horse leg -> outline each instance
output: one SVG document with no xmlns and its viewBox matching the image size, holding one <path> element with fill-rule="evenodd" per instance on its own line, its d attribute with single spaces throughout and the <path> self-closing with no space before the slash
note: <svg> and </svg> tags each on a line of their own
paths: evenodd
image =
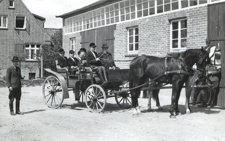
<svg viewBox="0 0 225 141">
<path fill-rule="evenodd" d="M 191 113 L 190 104 L 189 106 L 190 100 L 192 89 L 190 85 L 191 85 L 189 79 L 188 82 L 185 83 L 186 87 L 187 87 L 186 90 L 186 95 L 185 93 L 186 98 L 185 105 L 186 113 L 189 114 Z"/>
<path fill-rule="evenodd" d="M 180 96 L 181 91 L 184 83 L 182 81 L 178 82 L 179 84 L 178 85 L 178 89 L 176 93 L 177 93 L 176 96 L 175 108 L 176 114 L 177 116 L 180 112 L 178 106 L 178 104 Z"/>
<path fill-rule="evenodd" d="M 179 111 L 178 108 L 178 102 L 179 96 L 182 86 L 181 87 L 182 82 L 179 80 L 174 82 L 173 81 L 172 88 L 172 95 L 171 100 L 170 115 L 171 113 L 170 117 L 175 117 Z"/>
<path fill-rule="evenodd" d="M 153 90 L 153 96 L 156 101 L 156 105 L 158 108 L 158 110 L 163 110 L 163 109 L 160 104 L 159 99 L 159 93 L 160 89 L 155 89 L 157 90 Z M 161 82 L 160 84 L 157 84 L 156 87 L 161 87 L 162 86 Z"/>
<path fill-rule="evenodd" d="M 146 92 L 149 97 L 148 102 L 148 111 L 152 110 L 151 109 L 151 105 L 152 91 L 151 90 L 147 90 Z"/>
</svg>

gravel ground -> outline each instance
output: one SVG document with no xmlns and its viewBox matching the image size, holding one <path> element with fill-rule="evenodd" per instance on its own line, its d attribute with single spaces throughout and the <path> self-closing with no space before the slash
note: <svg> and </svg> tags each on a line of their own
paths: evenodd
<svg viewBox="0 0 225 141">
<path fill-rule="evenodd" d="M 171 96 L 171 89 L 161 90 L 159 97 L 163 110 L 159 112 L 156 107 L 152 105 L 153 111 L 146 111 L 148 99 L 139 98 L 139 102 L 142 110 L 142 115 L 136 116 L 132 116 L 132 113 L 130 109 L 125 110 L 118 107 L 114 98 L 107 99 L 107 106 L 104 113 L 93 113 L 89 112 L 84 103 L 79 104 L 75 104 L 73 92 L 70 92 L 70 98 L 64 100 L 63 105 L 61 109 L 49 109 L 45 104 L 42 95 L 41 86 L 36 86 L 34 87 L 23 87 L 22 90 L 21 111 L 25 113 L 22 115 L 11 116 L 9 113 L 8 102 L 8 89 L 4 87 L 0 88 L 0 141 L 76 141 L 96 141 L 94 140 L 103 141 L 172 141 L 221 141 L 225 140 L 225 110 L 218 107 L 212 108 L 200 108 L 192 107 L 193 113 L 189 114 L 185 114 L 184 104 L 185 100 L 185 96 L 183 90 L 179 103 L 179 107 L 182 114 L 173 119 L 169 118 L 169 108 Z M 151 103 L 155 105 L 155 101 Z"/>
</svg>

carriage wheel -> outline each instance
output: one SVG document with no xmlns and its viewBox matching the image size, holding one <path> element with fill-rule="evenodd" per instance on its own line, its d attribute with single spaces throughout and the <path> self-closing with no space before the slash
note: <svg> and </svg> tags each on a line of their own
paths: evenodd
<svg viewBox="0 0 225 141">
<path fill-rule="evenodd" d="M 91 85 L 86 89 L 85 94 L 85 103 L 87 107 L 90 110 L 88 111 L 94 112 L 98 112 L 98 113 L 103 111 L 105 107 L 106 103 L 106 95 L 104 90 L 101 86 L 94 84 L 92 85 Z"/>
<path fill-rule="evenodd" d="M 117 93 L 115 94 L 115 98 L 116 102 L 120 108 L 122 108 L 126 109 L 131 108 L 131 95 L 129 91 L 127 92 Z"/>
<path fill-rule="evenodd" d="M 42 89 L 43 87 L 43 94 L 45 101 L 46 105 L 50 108 L 55 108 L 55 109 L 60 107 L 62 104 L 64 99 L 63 95 L 64 91 L 63 91 L 61 82 L 57 79 L 58 78 L 54 76 L 50 76 L 48 77 L 47 77 L 43 84 Z"/>
</svg>

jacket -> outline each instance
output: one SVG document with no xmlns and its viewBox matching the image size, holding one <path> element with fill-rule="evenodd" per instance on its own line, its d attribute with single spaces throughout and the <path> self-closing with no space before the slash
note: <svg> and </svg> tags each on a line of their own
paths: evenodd
<svg viewBox="0 0 225 141">
<path fill-rule="evenodd" d="M 86 60 L 87 60 L 87 63 L 88 65 L 94 65 L 94 66 L 102 66 L 101 62 L 100 61 L 96 61 L 96 57 L 98 57 L 96 52 L 94 52 L 95 53 L 95 56 L 93 54 L 91 51 L 89 51 L 86 53 Z M 95 56 L 96 56 L 96 57 Z"/>
<path fill-rule="evenodd" d="M 21 80 L 19 79 L 23 79 L 21 75 L 21 71 L 19 67 L 12 66 L 8 68 L 6 74 L 6 82 L 8 87 L 16 88 L 21 87 Z"/>
</svg>

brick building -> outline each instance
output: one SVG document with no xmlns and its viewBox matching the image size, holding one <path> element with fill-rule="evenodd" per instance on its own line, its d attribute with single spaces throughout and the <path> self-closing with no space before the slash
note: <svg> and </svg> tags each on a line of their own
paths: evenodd
<svg viewBox="0 0 225 141">
<path fill-rule="evenodd" d="M 220 0 L 113 0 L 101 0 L 79 9 L 57 16 L 63 18 L 63 46 L 67 53 L 71 49 L 77 50 L 82 47 L 88 48 L 89 43 L 94 42 L 99 46 L 98 51 L 100 51 L 102 43 L 107 43 L 110 47 L 109 49 L 113 54 L 116 65 L 122 68 L 128 68 L 129 63 L 135 56 L 143 54 L 160 56 L 164 56 L 169 52 L 183 51 L 189 48 L 200 48 L 201 46 L 205 46 L 205 40 L 208 36 L 207 29 L 208 31 L 208 6 L 216 3 L 223 2 Z"/>
<path fill-rule="evenodd" d="M 49 32 L 44 29 L 45 18 L 35 14 L 31 13 L 22 0 L 0 0 L 0 50 L 1 48 L 0 55 L 0 59 L 1 61 L 0 65 L 1 73 L 4 77 L 7 67 L 11 65 L 12 56 L 16 55 L 20 57 L 23 61 L 20 63 L 21 67 L 22 76 L 25 76 L 25 79 L 36 78 L 40 76 L 40 62 L 37 61 L 38 57 L 37 55 L 40 51 L 42 45 L 51 40 L 51 36 L 47 33 Z"/>
</svg>

